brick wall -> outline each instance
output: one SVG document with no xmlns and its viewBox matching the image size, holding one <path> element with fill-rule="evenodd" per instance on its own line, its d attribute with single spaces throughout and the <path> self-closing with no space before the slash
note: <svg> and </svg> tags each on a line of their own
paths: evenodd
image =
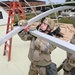
<svg viewBox="0 0 75 75">
<path fill-rule="evenodd" d="M 43 1 L 28 1 L 28 3 L 32 6 L 36 6 L 45 4 L 45 2 Z M 37 9 L 41 10 L 39 9 L 44 8 L 45 10 L 45 6 L 41 7 L 35 7 L 33 8 L 36 12 Z M 22 7 L 29 7 L 25 2 L 21 2 Z M 5 1 L 3 2 L 9 6 L 10 5 L 10 1 Z M 0 3 L 0 5 L 6 9 L 10 9 L 8 8 L 3 4 Z"/>
<path fill-rule="evenodd" d="M 31 2 L 33 1 L 29 2 L 31 1 L 27 2 L 32 6 L 44 5 L 46 3 L 43 1 L 37 1 Z M 22 7 L 29 7 L 26 3 L 22 2 L 21 3 Z M 32 8 L 36 11 L 38 8 L 41 9 L 41 7 L 34 7 Z"/>
</svg>

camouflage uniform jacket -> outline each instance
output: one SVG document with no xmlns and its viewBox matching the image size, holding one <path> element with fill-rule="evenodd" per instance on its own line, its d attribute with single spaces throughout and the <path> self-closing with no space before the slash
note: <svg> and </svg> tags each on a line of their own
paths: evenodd
<svg viewBox="0 0 75 75">
<path fill-rule="evenodd" d="M 73 67 L 75 67 L 75 54 L 72 54 L 67 52 L 68 63 Z M 75 45 L 75 34 L 74 34 L 70 42 L 71 44 Z"/>
<path fill-rule="evenodd" d="M 69 71 L 73 68 L 75 67 L 75 54 L 74 54 L 67 52 L 67 59 L 64 63 L 63 66 L 64 64 L 63 68 L 68 71 Z M 75 34 L 74 34 L 70 42 L 71 44 L 75 45 Z"/>
<path fill-rule="evenodd" d="M 38 38 L 35 37 L 30 34 L 29 34 L 24 30 L 22 31 L 19 33 L 18 34 L 22 40 L 26 41 L 27 40 L 31 40 L 29 52 L 28 57 L 30 61 L 36 65 L 43 66 L 49 65 L 51 62 L 51 55 L 50 57 L 51 51 L 52 51 L 57 47 L 49 43 L 42 39 Z"/>
</svg>

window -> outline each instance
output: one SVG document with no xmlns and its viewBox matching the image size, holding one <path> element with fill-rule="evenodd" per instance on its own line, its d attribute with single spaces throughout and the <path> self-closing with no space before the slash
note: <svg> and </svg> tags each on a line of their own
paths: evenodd
<svg viewBox="0 0 75 75">
<path fill-rule="evenodd" d="M 1 10 L 0 13 L 0 19 L 3 19 L 3 16 Z"/>
</svg>

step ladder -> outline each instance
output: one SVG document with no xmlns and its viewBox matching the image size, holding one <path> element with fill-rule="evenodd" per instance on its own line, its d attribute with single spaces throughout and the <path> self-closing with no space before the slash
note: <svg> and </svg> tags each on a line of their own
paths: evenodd
<svg viewBox="0 0 75 75">
<path fill-rule="evenodd" d="M 21 19 L 26 19 L 26 14 L 25 14 L 23 9 L 20 3 L 21 2 L 16 2 L 12 1 L 14 2 L 10 2 L 10 9 L 8 15 L 8 21 L 6 29 L 6 34 L 7 34 L 13 30 L 14 24 L 15 21 L 14 20 L 16 12 L 19 17 L 19 21 Z M 8 61 L 12 60 L 11 59 L 11 55 L 12 45 L 12 38 L 9 39 L 9 40 L 5 42 L 4 47 L 4 54 L 2 55 L 8 55 Z"/>
</svg>

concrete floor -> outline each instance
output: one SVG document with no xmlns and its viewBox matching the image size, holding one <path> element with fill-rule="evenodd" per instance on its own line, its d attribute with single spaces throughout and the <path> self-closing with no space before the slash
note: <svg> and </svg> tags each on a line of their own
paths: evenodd
<svg viewBox="0 0 75 75">
<path fill-rule="evenodd" d="M 28 75 L 28 73 L 30 62 L 28 58 L 28 50 L 29 52 L 30 41 L 22 41 L 17 34 L 13 37 L 12 48 L 11 57 L 11 61 L 8 61 L 8 59 L 7 55 L 5 56 L 3 56 L 4 46 L 4 44 L 0 46 L 0 75 Z M 66 56 L 66 52 L 63 50 L 59 48 L 56 48 L 52 53 L 52 59 L 57 65 L 57 67 L 60 65 L 65 58 Z M 1 39 L 3 35 L 4 36 L 5 35 L 6 27 L 7 26 L 0 26 L 0 37 Z M 63 75 L 63 70 L 62 70 L 57 74 L 59 75 Z"/>
</svg>

